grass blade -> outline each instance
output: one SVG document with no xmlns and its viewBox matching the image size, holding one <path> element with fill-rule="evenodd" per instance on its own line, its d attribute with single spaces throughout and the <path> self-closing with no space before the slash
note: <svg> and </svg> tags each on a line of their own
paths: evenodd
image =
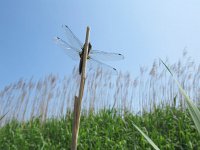
<svg viewBox="0 0 200 150">
<path fill-rule="evenodd" d="M 6 116 L 8 112 L 6 113 L 2 116 L 0 117 L 0 121 Z"/>
<path fill-rule="evenodd" d="M 155 150 L 160 150 L 157 146 L 145 133 L 137 126 L 133 123 L 132 123 L 134 127 L 138 130 L 149 143 L 149 145 L 150 143 Z"/>
<path fill-rule="evenodd" d="M 183 95 L 185 97 L 186 103 L 188 107 L 190 115 L 191 115 L 197 129 L 200 135 L 200 112 L 198 108 L 197 107 L 189 97 L 184 90 L 176 78 L 174 77 L 172 72 L 166 64 L 161 60 L 161 61 L 165 66 L 172 76 L 174 80 L 178 86 L 178 87 L 180 91 Z"/>
</svg>

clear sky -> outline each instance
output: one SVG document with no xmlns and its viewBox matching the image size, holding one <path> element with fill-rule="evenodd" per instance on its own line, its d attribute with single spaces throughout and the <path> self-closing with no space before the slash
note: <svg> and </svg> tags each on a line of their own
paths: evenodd
<svg viewBox="0 0 200 150">
<path fill-rule="evenodd" d="M 63 34 L 61 26 L 64 24 L 68 25 L 75 34 L 83 41 L 85 37 L 85 29 L 88 24 L 91 29 L 91 34 L 90 38 L 94 48 L 110 52 L 118 52 L 124 54 L 125 60 L 120 62 L 108 63 L 120 70 L 124 71 L 128 71 L 134 74 L 138 74 L 140 66 L 150 66 L 155 58 L 163 58 L 167 57 L 173 61 L 177 60 L 181 55 L 184 48 L 186 47 L 189 54 L 199 62 L 200 50 L 200 0 L 165 0 L 167 1 L 155 0 L 148 1 L 142 0 L 103 0 L 99 1 L 89 0 L 38 0 L 0 0 L 0 88 L 12 82 L 17 80 L 21 77 L 29 79 L 31 77 L 39 78 L 51 73 L 62 75 L 70 73 L 73 67 L 79 63 L 72 60 L 53 42 L 53 38 Z"/>
</svg>

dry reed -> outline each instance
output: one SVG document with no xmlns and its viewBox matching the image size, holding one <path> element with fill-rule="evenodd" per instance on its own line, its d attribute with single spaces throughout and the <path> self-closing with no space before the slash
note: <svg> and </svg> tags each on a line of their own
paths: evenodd
<svg viewBox="0 0 200 150">
<path fill-rule="evenodd" d="M 107 108 L 111 109 L 116 108 L 122 115 L 127 111 L 141 113 L 145 111 L 152 111 L 157 107 L 161 107 L 167 105 L 184 109 L 185 105 L 183 98 L 179 92 L 178 89 L 173 80 L 169 75 L 163 65 L 157 60 L 155 60 L 151 68 L 141 67 L 139 76 L 133 77 L 128 73 L 120 73 L 116 76 L 114 76 L 108 72 L 105 72 L 99 68 L 94 72 L 94 71 L 88 74 L 86 82 L 85 95 L 83 98 L 83 113 L 97 112 L 102 109 Z M 52 74 L 40 80 L 36 81 L 32 78 L 30 80 L 20 79 L 18 82 L 10 84 L 0 91 L 0 116 L 9 111 L 5 118 L 1 122 L 1 126 L 13 119 L 21 121 L 26 121 L 39 116 L 43 123 L 47 118 L 54 117 L 60 117 L 72 112 L 74 97 L 78 90 L 79 78 L 77 69 L 75 67 L 71 76 L 62 79 L 58 76 Z M 170 67 L 177 77 L 182 86 L 186 91 L 189 96 L 192 98 L 197 105 L 200 101 L 200 65 L 196 65 L 194 61 L 188 56 L 185 50 L 182 57 L 178 62 L 171 65 Z M 166 59 L 164 63 L 169 64 L 168 59 Z"/>
</svg>

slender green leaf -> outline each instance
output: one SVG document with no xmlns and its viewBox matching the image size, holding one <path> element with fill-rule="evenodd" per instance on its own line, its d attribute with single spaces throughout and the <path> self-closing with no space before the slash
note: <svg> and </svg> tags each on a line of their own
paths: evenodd
<svg viewBox="0 0 200 150">
<path fill-rule="evenodd" d="M 166 64 L 161 60 L 161 61 L 165 66 L 172 76 L 178 86 L 178 87 L 180 91 L 183 95 L 185 97 L 186 103 L 188 107 L 190 114 L 191 115 L 197 129 L 200 135 L 200 112 L 198 108 L 197 107 L 189 97 L 184 90 L 181 85 L 175 77 L 174 77 L 172 72 Z"/>
<path fill-rule="evenodd" d="M 157 146 L 145 133 L 137 126 L 133 123 L 132 123 L 135 128 L 144 136 L 149 143 L 149 145 L 150 143 L 155 150 L 160 150 Z"/>
</svg>

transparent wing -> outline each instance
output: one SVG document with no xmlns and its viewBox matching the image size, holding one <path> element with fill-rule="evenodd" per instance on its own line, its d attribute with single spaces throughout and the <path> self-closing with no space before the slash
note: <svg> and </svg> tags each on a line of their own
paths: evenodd
<svg viewBox="0 0 200 150">
<path fill-rule="evenodd" d="M 118 73 L 116 69 L 111 66 L 110 66 L 99 61 L 92 58 L 91 57 L 88 61 L 88 69 L 90 70 L 94 70 L 99 67 L 101 67 L 102 70 L 112 74 L 117 75 Z"/>
<path fill-rule="evenodd" d="M 68 39 L 69 44 L 78 49 L 81 49 L 83 47 L 83 43 L 79 40 L 69 28 L 68 26 L 64 25 L 62 25 L 63 30 L 64 29 L 67 36 L 67 41 Z"/>
<path fill-rule="evenodd" d="M 65 52 L 68 56 L 74 60 L 76 60 L 80 59 L 79 53 L 81 52 L 81 51 L 73 47 L 66 42 L 59 38 L 60 37 L 55 37 L 54 39 L 55 43 L 65 50 Z"/>
<path fill-rule="evenodd" d="M 90 54 L 90 58 L 91 57 L 98 60 L 107 61 L 116 61 L 124 59 L 124 56 L 122 54 L 116 53 L 112 53 L 96 50 L 91 50 Z"/>
</svg>

